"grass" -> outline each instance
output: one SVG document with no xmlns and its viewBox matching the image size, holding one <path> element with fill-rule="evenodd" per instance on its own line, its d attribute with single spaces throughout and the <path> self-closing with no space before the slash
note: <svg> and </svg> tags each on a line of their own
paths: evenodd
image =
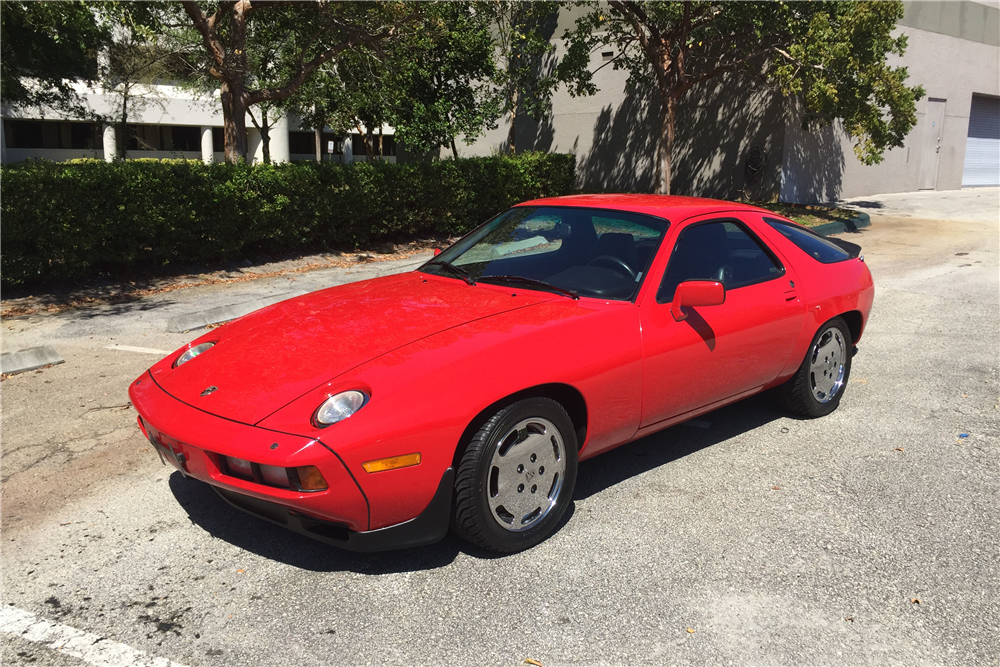
<svg viewBox="0 0 1000 667">
<path fill-rule="evenodd" d="M 835 221 L 853 219 L 858 213 L 847 209 L 834 208 L 821 206 L 791 204 L 781 203 L 755 203 L 753 205 L 772 211 L 807 227 L 812 227 Z"/>
</svg>

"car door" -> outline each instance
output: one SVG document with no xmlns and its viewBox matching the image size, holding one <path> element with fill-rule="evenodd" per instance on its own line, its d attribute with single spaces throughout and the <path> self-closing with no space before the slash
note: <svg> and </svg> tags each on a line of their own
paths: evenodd
<svg viewBox="0 0 1000 667">
<path fill-rule="evenodd" d="M 794 286 L 794 275 L 774 250 L 765 244 L 746 221 L 735 214 L 715 215 L 684 221 L 674 234 L 667 265 L 655 294 L 649 292 L 640 305 L 644 354 L 642 428 L 725 399 L 760 387 L 775 379 L 784 367 L 803 326 L 805 307 Z M 671 313 L 671 303 L 677 285 L 686 280 L 718 280 L 727 288 L 723 305 L 686 308 L 687 318 L 678 322 Z"/>
</svg>

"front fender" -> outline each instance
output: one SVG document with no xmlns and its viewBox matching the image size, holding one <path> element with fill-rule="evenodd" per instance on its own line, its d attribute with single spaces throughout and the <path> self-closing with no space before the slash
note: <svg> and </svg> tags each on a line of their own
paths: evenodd
<svg viewBox="0 0 1000 667">
<path fill-rule="evenodd" d="M 476 415 L 503 398 L 538 385 L 558 383 L 574 386 L 584 397 L 588 407 L 587 454 L 592 454 L 630 439 L 638 427 L 641 404 L 641 348 L 637 307 L 633 304 L 586 299 L 575 301 L 560 298 L 476 321 L 421 339 L 352 370 L 267 418 L 260 426 L 293 432 L 316 438 L 335 450 L 358 480 L 371 506 L 371 529 L 400 523 L 416 516 L 429 504 L 443 473 L 451 464 L 462 435 Z M 310 425 L 312 412 L 335 387 L 339 392 L 354 385 L 370 388 L 371 400 L 351 418 L 321 430 Z M 418 466 L 368 474 L 361 466 L 365 461 L 417 452 L 423 457 Z"/>
</svg>

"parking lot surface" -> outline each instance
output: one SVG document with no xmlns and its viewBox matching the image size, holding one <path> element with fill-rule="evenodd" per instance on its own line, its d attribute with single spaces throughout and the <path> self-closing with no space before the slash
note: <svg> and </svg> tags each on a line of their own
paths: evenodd
<svg viewBox="0 0 1000 667">
<path fill-rule="evenodd" d="M 8 377 L 2 382 L 2 659 L 5 665 L 86 665 L 130 655 L 131 664 L 226 665 L 522 665 L 527 658 L 552 665 L 996 665 L 1000 659 L 1000 264 L 1000 191 L 980 190 L 864 199 L 873 226 L 846 238 L 860 244 L 877 282 L 874 309 L 841 408 L 826 418 L 800 421 L 776 410 L 766 396 L 751 398 L 583 462 L 569 518 L 552 538 L 527 552 L 501 557 L 485 554 L 452 537 L 431 547 L 369 555 L 345 553 L 255 519 L 229 507 L 206 486 L 163 466 L 139 432 L 125 390 L 155 360 L 200 334 L 167 332 L 170 318 L 413 267 L 413 260 L 382 264 L 361 274 L 332 269 L 232 285 L 197 287 L 126 303 L 3 319 L 3 352 L 52 344 L 67 363 Z"/>
</svg>

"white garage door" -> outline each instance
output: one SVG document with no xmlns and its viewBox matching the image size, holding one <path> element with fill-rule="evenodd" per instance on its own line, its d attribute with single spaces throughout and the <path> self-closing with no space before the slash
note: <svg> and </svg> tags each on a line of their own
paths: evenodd
<svg viewBox="0 0 1000 667">
<path fill-rule="evenodd" d="M 973 95 L 971 108 L 965 161 L 962 182 L 962 186 L 1000 186 L 1000 98 L 977 95 Z"/>
</svg>

